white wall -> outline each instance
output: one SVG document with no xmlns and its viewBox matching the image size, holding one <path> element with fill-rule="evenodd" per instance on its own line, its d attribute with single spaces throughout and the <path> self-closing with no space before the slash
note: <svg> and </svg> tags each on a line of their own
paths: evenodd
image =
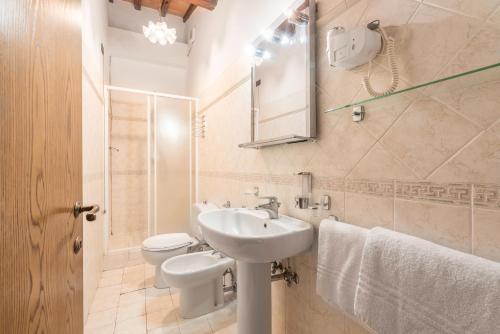
<svg viewBox="0 0 500 334">
<path fill-rule="evenodd" d="M 187 68 L 188 64 L 187 53 L 187 47 L 185 43 L 185 25 L 180 17 L 169 15 L 162 19 L 171 27 L 177 29 L 177 40 L 175 44 L 163 46 L 150 43 L 142 33 L 142 26 L 147 24 L 150 20 L 156 22 L 161 19 L 158 11 L 143 6 L 140 11 L 135 10 L 131 3 L 120 0 L 115 0 L 114 3 L 107 3 L 109 25 L 108 30 L 110 77 L 110 85 L 184 95 L 187 91 Z"/>
<path fill-rule="evenodd" d="M 196 28 L 196 41 L 191 51 L 189 59 L 188 92 L 196 97 L 221 75 L 223 71 L 243 54 L 245 46 L 252 42 L 263 30 L 273 22 L 276 17 L 292 4 L 294 0 L 255 0 L 251 1 L 231 0 L 219 0 L 218 5 L 214 11 L 196 10 L 187 23 L 187 31 L 191 31 L 192 26 Z"/>
<path fill-rule="evenodd" d="M 83 172 L 83 204 L 98 204 L 104 210 L 104 126 L 103 85 L 106 69 L 101 52 L 101 42 L 106 46 L 106 36 L 107 22 L 106 3 L 101 0 L 82 0 L 82 60 L 83 64 L 82 87 L 82 118 Z M 84 319 L 86 319 L 100 279 L 103 261 L 103 251 L 104 219 L 101 211 L 96 221 L 89 223 L 83 219 L 83 233 L 84 247 L 83 251 Z"/>
<path fill-rule="evenodd" d="M 187 68 L 188 64 L 187 51 L 187 45 L 183 43 L 175 43 L 171 45 L 162 46 L 150 43 L 143 34 L 111 27 L 108 27 L 108 33 L 110 64 L 110 81 L 112 85 L 131 88 L 185 95 L 187 88 Z"/>
<path fill-rule="evenodd" d="M 112 85 L 136 89 L 181 95 L 186 95 L 186 86 L 187 72 L 185 68 L 164 66 L 158 65 L 148 62 L 139 61 L 127 58 L 111 57 L 111 72 L 110 76 Z"/>
<path fill-rule="evenodd" d="M 188 63 L 187 52 L 187 45 L 183 43 L 177 42 L 171 45 L 162 46 L 158 44 L 153 44 L 141 33 L 134 32 L 112 27 L 108 27 L 108 32 L 109 52 L 111 56 L 123 58 L 127 58 L 159 65 L 187 68 Z"/>
</svg>

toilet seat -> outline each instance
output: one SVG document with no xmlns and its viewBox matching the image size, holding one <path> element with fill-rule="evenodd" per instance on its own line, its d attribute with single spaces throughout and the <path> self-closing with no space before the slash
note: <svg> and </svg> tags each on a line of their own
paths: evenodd
<svg viewBox="0 0 500 334">
<path fill-rule="evenodd" d="M 209 203 L 195 203 L 192 208 L 191 218 L 190 216 L 189 224 L 193 233 L 193 237 L 186 233 L 171 233 L 155 235 L 144 240 L 142 246 L 142 254 L 146 262 L 155 266 L 155 281 L 154 286 L 157 288 L 166 288 L 167 286 L 163 280 L 161 273 L 161 264 L 166 260 L 173 257 L 187 253 L 195 248 L 203 240 L 201 231 L 198 225 L 198 215 L 202 212 L 217 209 L 216 205 Z"/>
<path fill-rule="evenodd" d="M 162 234 L 153 236 L 145 239 L 142 245 L 142 250 L 153 252 L 174 250 L 195 244 L 195 240 L 185 233 L 170 233 L 168 234 Z"/>
<path fill-rule="evenodd" d="M 170 234 L 162 234 L 150 237 L 144 240 L 142 247 L 142 255 L 147 262 L 156 266 L 155 271 L 155 281 L 154 286 L 157 288 L 166 288 L 167 286 L 163 281 L 161 274 L 161 264 L 166 260 L 173 257 L 187 253 L 190 247 L 194 247 L 199 244 L 198 240 L 189 236 L 187 233 L 172 233 Z"/>
</svg>

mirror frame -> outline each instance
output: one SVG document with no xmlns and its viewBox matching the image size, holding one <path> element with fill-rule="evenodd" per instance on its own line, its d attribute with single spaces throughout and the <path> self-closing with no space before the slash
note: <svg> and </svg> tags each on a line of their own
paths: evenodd
<svg viewBox="0 0 500 334">
<path fill-rule="evenodd" d="M 305 121 L 306 135 L 302 136 L 291 134 L 286 136 L 270 138 L 261 140 L 255 140 L 255 99 L 254 95 L 255 77 L 255 71 L 256 65 L 252 64 L 250 77 L 251 83 L 251 111 L 250 142 L 240 144 L 239 147 L 246 148 L 260 148 L 270 146 L 308 141 L 314 141 L 317 137 L 316 84 L 316 27 L 316 5 L 315 0 L 296 0 L 287 8 L 295 9 L 304 3 L 308 3 L 309 10 L 308 37 L 305 44 L 306 48 L 306 70 L 308 71 L 305 89 L 307 93 L 307 100 L 309 107 L 305 109 Z M 269 27 L 273 29 L 280 25 L 287 18 L 283 12 Z M 256 48 L 263 39 L 260 35 L 252 44 Z"/>
</svg>

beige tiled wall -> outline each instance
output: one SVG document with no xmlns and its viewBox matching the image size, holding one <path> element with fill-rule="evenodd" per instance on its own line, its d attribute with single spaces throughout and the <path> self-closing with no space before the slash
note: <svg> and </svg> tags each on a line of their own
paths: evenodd
<svg viewBox="0 0 500 334">
<path fill-rule="evenodd" d="M 336 104 L 367 96 L 360 83 L 366 67 L 350 72 L 340 72 L 329 68 L 324 52 L 326 30 L 341 24 L 348 28 L 379 18 L 397 40 L 402 87 L 500 61 L 500 0 L 477 1 L 471 0 L 380 0 L 348 1 L 318 0 L 317 94 L 319 139 L 315 142 L 278 146 L 260 150 L 240 149 L 237 145 L 250 139 L 250 84 L 246 65 L 242 61 L 230 66 L 225 74 L 202 95 L 201 108 L 207 119 L 206 138 L 199 140 L 200 200 L 208 200 L 220 204 L 230 199 L 234 206 L 254 206 L 257 202 L 255 198 L 242 194 L 257 185 L 262 195 L 277 195 L 282 203 L 281 212 L 311 222 L 317 227 L 322 218 L 332 214 L 347 222 L 367 227 L 381 226 L 417 236 L 456 249 L 500 261 L 500 101 L 499 96 L 500 80 L 498 73 L 479 85 L 462 89 L 459 81 L 416 93 L 395 96 L 367 106 L 366 119 L 360 123 L 352 123 L 349 109 L 325 115 L 324 110 Z M 298 286 L 275 291 L 275 314 L 274 333 L 366 333 L 360 324 L 325 305 L 315 293 L 315 250 L 308 254 L 291 259 L 302 280 Z M 313 195 L 317 200 L 322 193 L 332 196 L 333 204 L 331 211 L 297 210 L 292 199 L 300 191 L 295 173 L 308 170 L 313 173 Z M 376 84 L 383 84 L 388 72 L 384 59 L 377 59 L 374 72 L 380 79 Z"/>
<path fill-rule="evenodd" d="M 110 145 L 120 151 L 110 150 L 111 183 L 110 234 L 108 249 L 117 249 L 140 245 L 147 234 L 148 211 L 147 154 L 147 138 L 148 134 L 147 123 L 147 96 L 122 96 L 118 93 L 112 92 L 111 99 Z"/>
</svg>

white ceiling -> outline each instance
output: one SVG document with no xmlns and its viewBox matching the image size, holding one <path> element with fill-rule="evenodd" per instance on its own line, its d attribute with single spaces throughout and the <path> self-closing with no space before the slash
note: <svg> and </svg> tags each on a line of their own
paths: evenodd
<svg viewBox="0 0 500 334">
<path fill-rule="evenodd" d="M 142 26 L 147 24 L 150 20 L 155 22 L 160 20 L 160 15 L 158 11 L 143 6 L 140 11 L 135 10 L 132 3 L 121 0 L 114 0 L 114 3 L 108 3 L 108 25 L 112 27 L 135 32 L 142 33 Z M 169 27 L 176 28 L 177 32 L 177 42 L 186 43 L 185 25 L 180 17 L 168 14 L 163 19 Z"/>
</svg>

